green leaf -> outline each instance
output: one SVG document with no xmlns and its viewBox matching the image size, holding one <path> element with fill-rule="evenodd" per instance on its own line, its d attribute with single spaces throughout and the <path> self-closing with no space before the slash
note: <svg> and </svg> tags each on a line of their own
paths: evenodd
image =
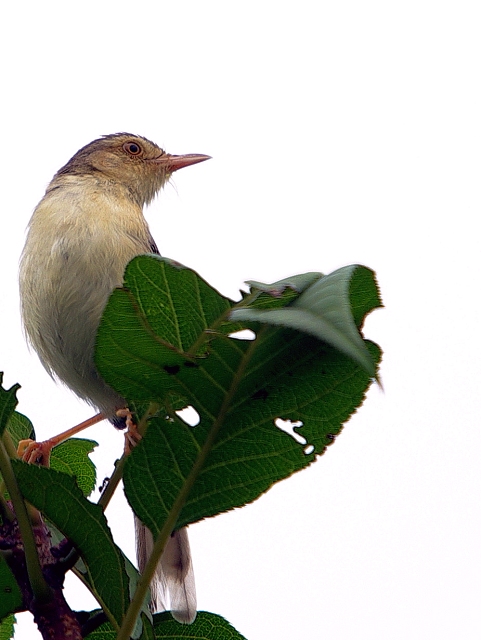
<svg viewBox="0 0 481 640">
<path fill-rule="evenodd" d="M 129 397 L 137 402 L 156 400 L 162 394 L 176 391 L 178 386 L 173 373 L 187 361 L 191 362 L 198 352 L 188 353 L 204 330 L 212 325 L 230 310 L 230 301 L 219 294 L 192 271 L 167 259 L 153 256 L 140 256 L 129 263 L 126 272 L 125 287 L 114 291 L 108 303 L 109 311 L 102 316 L 97 339 L 102 346 L 96 353 L 96 365 L 103 376 L 118 390 L 126 390 Z M 135 343 L 131 350 L 130 342 L 133 338 Z"/>
<path fill-rule="evenodd" d="M 145 601 L 141 610 L 141 615 L 136 622 L 132 637 L 134 640 L 138 639 L 142 640 L 145 635 L 149 633 L 148 629 L 152 627 L 152 615 L 149 610 L 150 596 L 150 590 L 146 596 Z M 140 576 L 137 570 L 128 558 L 122 553 L 126 570 L 129 580 L 129 592 L 132 597 L 137 587 Z M 95 592 L 90 576 L 82 560 L 79 560 L 75 566 L 75 573 L 80 580 L 93 592 Z M 109 622 L 101 627 L 107 629 L 112 629 L 115 638 L 117 633 Z M 91 617 L 101 612 L 100 609 L 90 612 Z"/>
<path fill-rule="evenodd" d="M 152 619 L 152 616 L 147 617 L 145 613 L 142 613 L 140 617 L 142 625 L 142 635 L 140 636 L 140 640 L 155 640 L 156 636 L 151 619 Z"/>
<path fill-rule="evenodd" d="M 185 625 L 181 624 L 175 621 L 170 614 L 165 612 L 154 616 L 154 628 L 155 636 L 150 636 L 158 640 L 177 640 L 184 638 L 187 640 L 246 640 L 244 636 L 234 629 L 225 619 L 218 615 L 211 613 L 199 611 L 193 624 Z M 116 633 L 109 623 L 106 623 L 87 636 L 88 640 L 115 640 Z M 148 640 L 149 636 L 144 639 Z"/>
<path fill-rule="evenodd" d="M 12 415 L 17 404 L 16 392 L 21 386 L 15 383 L 9 390 L 5 390 L 1 385 L 0 387 L 0 438 Z M 3 373 L 0 372 L 0 386 L 3 380 Z"/>
<path fill-rule="evenodd" d="M 11 571 L 3 557 L 0 554 L 0 620 L 21 608 L 22 604 L 22 595 L 18 585 Z"/>
<path fill-rule="evenodd" d="M 146 595 L 140 614 L 136 622 L 132 636 L 133 639 L 147 640 L 153 635 L 152 626 L 152 616 L 149 607 L 151 601 L 150 588 Z M 138 571 L 126 556 L 124 556 L 126 569 L 130 582 L 130 596 L 133 597 L 139 581 L 140 576 Z"/>
<path fill-rule="evenodd" d="M 371 377 L 375 375 L 375 364 L 359 333 L 351 307 L 350 292 L 351 283 L 357 272 L 362 271 L 371 273 L 363 267 L 354 265 L 339 269 L 331 274 L 317 279 L 300 294 L 290 305 L 280 309 L 260 309 L 248 307 L 234 309 L 231 314 L 232 320 L 240 322 L 256 322 L 277 325 L 305 332 L 323 341 L 351 357 L 363 367 Z"/>
<path fill-rule="evenodd" d="M 310 338 L 292 332 L 270 331 L 252 358 L 241 385 L 234 377 L 230 380 L 231 388 L 236 390 L 230 408 L 224 411 L 221 406 L 214 406 L 213 394 L 192 398 L 191 402 L 201 416 L 200 424 L 192 428 L 178 419 L 173 421 L 157 418 L 151 421 L 146 435 L 127 461 L 124 476 L 125 491 L 129 501 L 139 517 L 156 533 L 160 530 L 200 455 L 205 455 L 205 460 L 178 519 L 178 527 L 251 502 L 276 482 L 307 466 L 331 444 L 345 421 L 362 400 L 370 381 L 369 376 L 350 359 Z M 194 371 L 204 379 L 212 378 L 220 383 L 225 380 L 218 364 L 230 355 L 213 344 L 213 354 L 219 355 L 219 360 L 213 358 L 211 369 L 206 364 Z M 305 439 L 302 444 L 275 426 L 278 419 L 301 422 L 303 426 L 294 428 Z M 207 440 L 213 429 L 218 429 L 218 434 L 210 449 Z M 368 344 L 373 357 L 379 358 L 379 351 L 375 345 Z M 238 370 L 245 358 L 239 358 Z"/>
<path fill-rule="evenodd" d="M 91 453 L 98 444 L 96 441 L 85 439 L 71 438 L 57 446 L 52 450 L 50 460 L 50 468 L 61 471 L 75 477 L 78 485 L 85 496 L 89 496 L 95 487 L 96 479 L 96 470 L 95 466 L 89 457 L 89 453 Z"/>
<path fill-rule="evenodd" d="M 14 626 L 16 622 L 16 619 L 14 615 L 10 615 L 0 621 L 0 640 L 10 640 L 14 635 Z"/>
<path fill-rule="evenodd" d="M 170 512 L 183 505 L 176 523 L 178 527 L 250 502 L 279 480 L 311 464 L 340 431 L 343 424 L 362 402 L 380 356 L 379 347 L 361 339 L 349 308 L 350 284 L 362 267 L 351 267 L 326 277 L 311 273 L 269 285 L 259 285 L 237 305 L 220 295 L 193 272 L 162 258 L 138 257 L 127 266 L 124 288 L 116 291 L 108 303 L 98 335 L 97 363 L 104 378 L 132 404 L 154 401 L 163 407 L 150 423 L 146 436 L 127 461 L 124 476 L 125 493 L 138 516 L 157 534 Z M 182 421 L 175 412 L 183 403 L 196 409 L 201 422 L 193 428 Z M 280 323 L 252 321 L 253 313 L 288 313 L 289 319 Z M 243 328 L 254 328 L 256 335 L 252 341 L 229 338 L 230 332 Z M 309 331 L 298 318 L 309 314 L 315 318 L 324 317 L 324 330 L 315 332 L 313 318 L 309 318 Z M 281 430 L 279 419 L 291 421 L 291 436 Z M 372 309 L 359 298 L 359 319 Z M 229 321 L 229 315 L 238 321 L 240 310 L 247 310 L 245 323 Z M 342 342 L 343 349 L 332 347 L 331 342 Z M 181 286 L 179 300 L 171 293 Z"/>
<path fill-rule="evenodd" d="M 12 440 L 13 446 L 17 449 L 20 440 L 35 439 L 35 433 L 32 424 L 28 418 L 19 412 L 13 411 L 10 415 L 5 432 L 9 434 Z M 3 389 L 0 388 L 0 397 L 2 396 L 5 401 L 8 396 L 3 394 Z M 2 476 L 0 473 L 0 483 L 2 480 Z M 8 395 L 11 392 L 7 392 Z"/>
<path fill-rule="evenodd" d="M 109 623 L 105 623 L 94 631 L 85 637 L 89 640 L 116 640 L 117 636 L 117 631 Z"/>
<path fill-rule="evenodd" d="M 85 563 L 95 595 L 111 620 L 120 624 L 129 604 L 129 582 L 122 553 L 114 543 L 104 514 L 101 507 L 90 502 L 84 497 L 73 477 L 55 470 L 26 464 L 20 461 L 12 460 L 17 481 L 25 498 L 44 514 L 76 547 Z"/>
<path fill-rule="evenodd" d="M 18 412 L 14 411 L 11 415 L 7 426 L 7 430 L 10 434 L 15 447 L 18 447 L 19 441 L 28 439 L 35 440 L 35 434 L 33 426 L 30 420 L 24 415 Z"/>
<path fill-rule="evenodd" d="M 191 625 L 184 625 L 180 624 L 173 619 L 170 613 L 166 612 L 154 615 L 154 620 L 155 636 L 157 640 L 175 640 L 182 638 L 197 640 L 247 640 L 234 627 L 221 616 L 207 612 L 199 611 L 195 620 Z"/>
<path fill-rule="evenodd" d="M 309 272 L 307 273 L 294 276 L 269 284 L 251 280 L 246 282 L 251 288 L 254 294 L 249 295 L 247 301 L 244 299 L 241 305 L 236 305 L 237 308 L 246 308 L 243 306 L 247 303 L 247 308 L 268 309 L 283 307 L 294 300 L 307 288 L 323 277 L 323 273 Z"/>
</svg>

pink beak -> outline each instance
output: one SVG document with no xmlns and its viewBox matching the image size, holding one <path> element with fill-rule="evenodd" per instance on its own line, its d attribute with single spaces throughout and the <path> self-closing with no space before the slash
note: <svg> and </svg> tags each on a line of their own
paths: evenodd
<svg viewBox="0 0 481 640">
<path fill-rule="evenodd" d="M 211 158 L 211 156 L 199 154 L 193 154 L 177 155 L 165 154 L 153 160 L 156 164 L 165 166 L 167 173 L 172 173 L 177 170 L 188 166 L 202 162 Z"/>
</svg>

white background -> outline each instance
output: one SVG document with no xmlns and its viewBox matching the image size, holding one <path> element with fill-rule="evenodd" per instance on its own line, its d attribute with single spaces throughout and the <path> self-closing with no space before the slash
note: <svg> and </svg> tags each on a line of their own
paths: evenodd
<svg viewBox="0 0 481 640">
<path fill-rule="evenodd" d="M 376 269 L 385 305 L 366 323 L 366 334 L 385 350 L 381 371 L 385 392 L 373 387 L 366 402 L 326 454 L 306 471 L 280 484 L 252 505 L 190 527 L 200 608 L 223 615 L 249 640 L 325 639 L 334 640 L 473 640 L 481 638 L 480 387 L 479 217 L 481 202 L 481 56 L 479 3 L 460 0 L 294 2 L 159 1 L 58 3 L 49 1 L 9 4 L 2 14 L 2 137 L 0 143 L 2 187 L 1 238 L 2 299 L 0 361 L 7 387 L 20 381 L 20 410 L 32 419 L 41 439 L 88 417 L 90 410 L 67 389 L 52 382 L 23 341 L 18 310 L 17 269 L 27 221 L 53 174 L 83 145 L 102 134 L 126 130 L 149 137 L 172 153 L 198 152 L 214 156 L 209 162 L 180 171 L 146 214 L 162 254 L 192 267 L 223 293 L 234 297 L 246 278 L 267 282 L 310 270 L 329 272 L 345 264 L 362 263 Z M 122 436 L 105 423 L 86 434 L 102 443 L 94 457 L 102 480 L 122 450 Z M 131 516 L 119 499 L 106 513 L 123 548 L 133 556 Z M 77 609 L 95 606 L 69 579 L 69 599 Z M 28 613 L 19 615 L 18 638 L 37 638 Z"/>
</svg>

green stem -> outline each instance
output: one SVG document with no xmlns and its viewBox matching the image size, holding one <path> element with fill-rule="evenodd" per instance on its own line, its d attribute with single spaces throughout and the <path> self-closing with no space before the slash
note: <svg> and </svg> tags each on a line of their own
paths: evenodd
<svg viewBox="0 0 481 640">
<path fill-rule="evenodd" d="M 207 328 L 202 331 L 197 339 L 190 347 L 184 355 L 188 357 L 195 357 L 198 353 L 202 345 L 208 340 L 212 338 L 212 336 L 217 334 L 217 327 L 219 327 L 227 321 L 229 316 L 233 310 L 248 306 L 258 297 L 259 293 L 258 291 L 254 291 L 219 316 L 215 322 Z"/>
<path fill-rule="evenodd" d="M 117 637 L 117 640 L 129 640 L 133 631 L 137 619 L 145 599 L 148 589 L 156 570 L 157 565 L 167 542 L 177 522 L 183 507 L 193 486 L 203 467 L 228 413 L 230 405 L 256 346 L 253 342 L 247 350 L 241 364 L 237 370 L 229 390 L 226 394 L 216 419 L 212 426 L 192 468 L 175 501 L 160 532 L 156 539 L 152 553 L 141 576 Z"/>
<path fill-rule="evenodd" d="M 5 442 L 5 433 L 0 442 L 0 469 L 12 502 L 14 507 L 15 512 L 23 542 L 27 572 L 34 597 L 41 605 L 50 602 L 52 599 L 53 592 L 46 582 L 43 575 L 35 541 L 31 520 L 28 514 L 27 507 L 23 499 L 14 474 L 10 458 L 7 451 L 10 443 Z"/>
<path fill-rule="evenodd" d="M 117 461 L 114 473 L 112 475 L 98 502 L 98 503 L 105 511 L 123 475 L 124 468 L 128 455 L 124 453 L 121 458 Z M 140 435 L 143 436 L 146 430 L 148 421 L 151 416 L 155 415 L 159 408 L 158 403 L 150 403 L 149 407 L 144 415 L 141 419 L 137 428 Z"/>
<path fill-rule="evenodd" d="M 137 427 L 138 432 L 142 436 L 144 436 L 147 429 L 149 419 L 155 415 L 159 411 L 160 405 L 155 402 L 151 402 L 147 410 L 141 419 Z"/>
<path fill-rule="evenodd" d="M 115 470 L 102 493 L 102 494 L 97 503 L 105 510 L 109 503 L 122 477 L 125 464 L 127 457 L 125 454 L 116 462 Z"/>
<path fill-rule="evenodd" d="M 12 522 L 15 520 L 15 515 L 10 507 L 4 497 L 5 487 L 5 483 L 1 481 L 0 486 L 0 515 L 2 518 L 2 520 Z"/>
</svg>

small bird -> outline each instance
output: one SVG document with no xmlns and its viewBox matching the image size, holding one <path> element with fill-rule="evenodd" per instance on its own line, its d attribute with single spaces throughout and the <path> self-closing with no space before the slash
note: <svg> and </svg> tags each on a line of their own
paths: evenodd
<svg viewBox="0 0 481 640">
<path fill-rule="evenodd" d="M 146 138 L 126 133 L 118 133 L 99 138 L 80 149 L 54 176 L 31 218 L 20 264 L 20 292 L 22 317 L 27 337 L 49 374 L 65 383 L 80 397 L 96 408 L 116 425 L 118 411 L 126 408 L 126 401 L 101 378 L 94 364 L 95 339 L 102 312 L 113 289 L 122 285 L 124 269 L 129 261 L 139 254 L 159 253 L 143 214 L 143 206 L 149 204 L 176 170 L 207 160 L 210 156 L 197 154 L 171 155 Z M 192 622 L 196 614 L 195 588 L 188 540 L 186 530 L 182 529 L 173 534 L 166 547 L 157 571 L 160 584 L 152 588 L 155 609 L 165 609 L 160 592 L 165 585 L 169 591 L 173 616 L 181 622 Z M 136 519 L 139 570 L 143 570 L 152 546 L 152 534 Z"/>
</svg>

